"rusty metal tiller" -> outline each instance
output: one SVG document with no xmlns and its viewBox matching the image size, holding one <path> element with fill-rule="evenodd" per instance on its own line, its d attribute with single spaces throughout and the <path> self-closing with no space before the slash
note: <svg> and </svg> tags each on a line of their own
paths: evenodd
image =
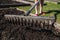
<svg viewBox="0 0 60 40">
<path fill-rule="evenodd" d="M 26 12 L 25 15 L 12 15 L 4 14 L 2 18 L 2 19 L 6 25 L 8 22 L 10 24 L 19 25 L 30 28 L 35 30 L 39 30 L 43 29 L 47 30 L 51 30 L 55 35 L 60 36 L 60 32 L 56 30 L 55 29 L 55 17 L 54 16 L 52 17 L 40 16 L 35 17 L 37 16 L 29 16 L 30 13 L 33 9 L 39 2 L 39 0 L 35 5 L 30 8 L 32 9 L 28 9 L 30 10 Z"/>
</svg>

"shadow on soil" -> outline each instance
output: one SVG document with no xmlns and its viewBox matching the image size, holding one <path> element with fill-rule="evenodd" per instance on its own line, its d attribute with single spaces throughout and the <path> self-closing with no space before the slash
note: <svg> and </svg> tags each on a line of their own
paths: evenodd
<svg viewBox="0 0 60 40">
<path fill-rule="evenodd" d="M 60 14 L 60 10 L 51 10 L 46 13 L 48 14 L 54 12 L 55 12 L 54 17 L 55 17 L 55 21 L 56 23 L 57 15 L 59 15 Z"/>
<path fill-rule="evenodd" d="M 60 4 L 60 2 L 57 3 Z"/>
</svg>

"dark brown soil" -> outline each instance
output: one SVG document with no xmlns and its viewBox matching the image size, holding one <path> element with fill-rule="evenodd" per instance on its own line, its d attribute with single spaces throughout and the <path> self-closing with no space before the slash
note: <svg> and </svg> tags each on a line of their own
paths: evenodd
<svg viewBox="0 0 60 40">
<path fill-rule="evenodd" d="M 12 7 L 24 6 L 30 6 L 31 4 L 26 3 L 22 2 L 19 0 L 0 0 L 0 8 L 6 8 L 9 7 L 7 8 Z"/>
<path fill-rule="evenodd" d="M 36 30 L 34 29 L 35 30 L 28 28 L 27 28 L 24 26 L 22 26 L 17 24 L 13 25 L 15 24 L 5 23 L 4 22 L 3 20 L 0 21 L 0 40 L 60 40 L 60 37 L 55 36 L 51 31 L 43 30 Z M 14 12 L 13 10 L 11 11 L 7 10 L 7 13 L 6 11 L 6 9 L 4 12 L 3 10 L 3 14 L 8 14 L 8 13 L 11 14 L 12 14 L 11 12 L 13 12 L 13 14 L 14 14 L 18 14 L 17 13 L 16 9 Z M 19 16 L 21 12 L 22 14 L 21 10 L 20 13 L 18 13 Z M 2 15 L 2 11 L 0 12 Z M 3 21 L 3 23 L 1 23 L 1 21 Z"/>
<path fill-rule="evenodd" d="M 0 14 L 10 14 L 19 15 L 23 15 L 24 13 L 24 12 L 15 8 L 0 8 Z"/>
<path fill-rule="evenodd" d="M 0 0 L 0 4 L 22 4 L 22 5 L 26 3 L 19 2 L 21 1 L 19 0 L 17 1 L 13 0 L 15 1 L 11 0 Z"/>
<path fill-rule="evenodd" d="M 4 24 L 0 26 L 0 27 L 4 27 L 1 29 L 1 40 L 60 40 L 60 37 L 55 36 L 51 31 L 44 31 L 40 30 L 42 31 L 37 30 L 33 30 L 33 29 L 26 28 L 20 25 L 7 24 Z"/>
</svg>

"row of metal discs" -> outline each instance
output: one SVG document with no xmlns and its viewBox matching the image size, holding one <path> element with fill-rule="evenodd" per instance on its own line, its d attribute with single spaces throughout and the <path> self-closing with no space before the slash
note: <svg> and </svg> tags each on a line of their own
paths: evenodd
<svg viewBox="0 0 60 40">
<path fill-rule="evenodd" d="M 27 27 L 38 30 L 38 29 L 41 30 L 39 29 L 44 29 L 51 30 L 53 26 L 53 21 L 44 19 L 34 19 L 30 18 L 18 17 L 10 17 L 12 16 L 8 17 L 9 16 L 5 17 L 6 24 L 7 23 L 12 24 L 19 25 Z"/>
</svg>

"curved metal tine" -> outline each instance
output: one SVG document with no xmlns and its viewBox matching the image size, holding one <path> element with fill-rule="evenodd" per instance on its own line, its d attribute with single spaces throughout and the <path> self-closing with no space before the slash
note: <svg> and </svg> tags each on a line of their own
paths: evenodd
<svg viewBox="0 0 60 40">
<path fill-rule="evenodd" d="M 53 21 L 51 20 L 49 20 L 49 28 L 47 29 L 52 30 L 53 25 Z"/>
<path fill-rule="evenodd" d="M 13 18 L 13 23 L 14 25 L 16 20 L 14 16 Z"/>
<path fill-rule="evenodd" d="M 15 17 L 12 17 L 12 24 L 14 24 L 14 19 L 13 18 Z"/>
<path fill-rule="evenodd" d="M 29 27 L 28 22 L 29 24 L 29 18 L 26 18 L 26 27 Z"/>
<path fill-rule="evenodd" d="M 21 21 L 22 21 L 22 27 L 24 23 L 24 22 L 23 18 L 24 19 L 23 17 Z"/>
<path fill-rule="evenodd" d="M 42 28 L 43 30 L 45 26 L 45 22 L 43 18 L 42 20 Z"/>
<path fill-rule="evenodd" d="M 32 19 L 31 22 L 31 28 L 34 28 L 34 19 Z"/>
<path fill-rule="evenodd" d="M 40 20 L 39 22 L 38 20 L 38 24 L 36 25 L 38 25 L 38 29 L 41 30 Z"/>
<path fill-rule="evenodd" d="M 35 27 L 35 22 L 37 22 L 33 19 L 32 21 L 33 25 L 32 23 L 33 27 Z"/>
<path fill-rule="evenodd" d="M 27 27 L 27 18 L 25 18 L 25 27 Z"/>
<path fill-rule="evenodd" d="M 20 20 L 18 16 L 18 24 L 20 24 Z"/>
<path fill-rule="evenodd" d="M 47 30 L 49 26 L 49 20 L 45 20 L 45 29 Z"/>
<path fill-rule="evenodd" d="M 20 24 L 22 27 L 22 18 L 20 18 Z"/>
<path fill-rule="evenodd" d="M 30 19 L 30 21 L 29 24 L 30 22 L 29 26 L 32 27 L 32 19 Z"/>
<path fill-rule="evenodd" d="M 41 20 L 39 20 L 39 28 L 41 29 L 42 28 L 41 25 Z"/>
<path fill-rule="evenodd" d="M 15 26 L 17 24 L 17 20 L 15 16 Z"/>
<path fill-rule="evenodd" d="M 22 26 L 26 26 L 25 25 L 26 21 L 25 23 L 25 18 L 23 18 L 22 22 Z"/>
<path fill-rule="evenodd" d="M 41 29 L 43 29 L 43 21 L 41 19 Z"/>
<path fill-rule="evenodd" d="M 30 28 L 30 19 L 28 19 L 28 25 Z"/>
<path fill-rule="evenodd" d="M 21 18 L 19 16 L 20 22 L 19 20 L 20 23 L 20 27 L 21 25 Z"/>
<path fill-rule="evenodd" d="M 11 24 L 13 24 L 13 17 L 11 17 Z"/>
<path fill-rule="evenodd" d="M 14 20 L 15 20 L 14 24 L 16 25 L 17 24 L 16 21 L 16 17 L 14 15 Z"/>
<path fill-rule="evenodd" d="M 10 17 L 6 16 L 9 18 L 7 19 L 10 24 L 11 21 L 11 17 L 9 16 Z"/>
<path fill-rule="evenodd" d="M 6 21 L 4 22 L 8 23 L 9 19 L 8 21 L 8 17 L 4 17 Z"/>
<path fill-rule="evenodd" d="M 35 26 L 36 28 L 37 26 L 37 21 L 36 19 Z"/>
<path fill-rule="evenodd" d="M 18 17 L 16 17 L 17 25 L 18 23 Z"/>
<path fill-rule="evenodd" d="M 25 17 L 24 26 L 25 24 L 25 28 L 27 24 L 25 23 L 27 22 Z"/>
</svg>

